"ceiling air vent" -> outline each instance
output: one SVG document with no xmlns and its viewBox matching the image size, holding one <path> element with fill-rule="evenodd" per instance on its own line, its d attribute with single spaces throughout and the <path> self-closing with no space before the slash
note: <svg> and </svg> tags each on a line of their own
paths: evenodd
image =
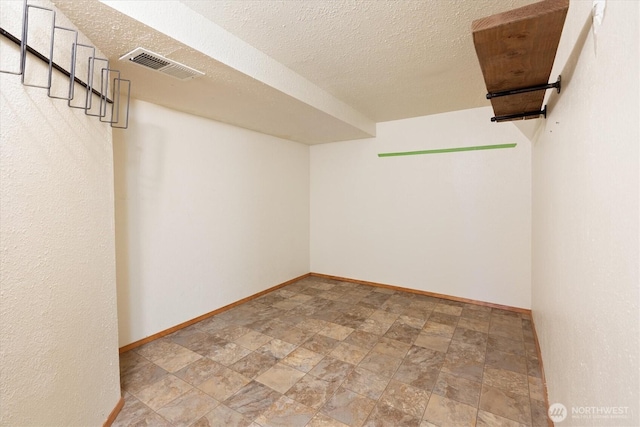
<svg viewBox="0 0 640 427">
<path fill-rule="evenodd" d="M 126 54 L 119 59 L 122 60 L 127 60 L 137 64 L 171 76 L 182 80 L 186 80 L 204 75 L 204 73 L 187 66 L 161 56 L 148 50 L 141 48 L 136 48 L 136 49 Z"/>
</svg>

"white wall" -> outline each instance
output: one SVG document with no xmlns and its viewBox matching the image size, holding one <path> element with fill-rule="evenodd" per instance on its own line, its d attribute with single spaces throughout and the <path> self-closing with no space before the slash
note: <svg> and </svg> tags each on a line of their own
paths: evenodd
<svg viewBox="0 0 640 427">
<path fill-rule="evenodd" d="M 110 128 L 82 111 L 68 108 L 65 101 L 48 99 L 46 90 L 22 87 L 19 76 L 0 73 L 0 426 L 101 426 L 120 398 L 117 339 L 112 149 Z M 1 25 L 20 36 L 22 2 L 1 2 Z M 0 63 L 8 68 L 17 49 L 0 40 Z M 38 62 L 29 61 L 29 77 L 46 76 L 46 68 Z M 34 19 L 31 24 L 34 43 L 42 30 L 41 20 Z M 57 15 L 59 25 L 70 26 L 62 14 Z M 30 0 L 30 4 L 49 5 Z"/>
<path fill-rule="evenodd" d="M 379 123 L 376 138 L 311 146 L 311 270 L 315 272 L 388 284 L 519 307 L 530 308 L 530 219 L 531 213 L 530 142 L 510 123 L 491 123 L 492 110 L 488 108 L 475 109 L 383 123 Z M 517 143 L 517 148 L 494 150 L 379 158 L 377 153 L 502 144 Z"/>
<path fill-rule="evenodd" d="M 552 98 L 549 119 L 544 122 L 533 150 L 533 269 L 532 306 L 546 374 L 550 403 L 561 402 L 572 412 L 572 407 L 629 407 L 629 419 L 568 419 L 561 425 L 640 425 L 639 366 L 639 283 L 638 268 L 639 208 L 639 79 L 639 2 L 607 1 L 604 22 L 594 37 L 590 27 L 590 2 L 572 2 L 557 59 L 558 73 L 562 72 L 564 86 L 561 95 Z"/>
<path fill-rule="evenodd" d="M 151 335 L 278 284 L 309 272 L 309 153 L 308 146 L 171 110 L 141 101 L 132 103 L 130 130 L 114 132 L 116 199 L 118 306 L 121 346 Z"/>
</svg>

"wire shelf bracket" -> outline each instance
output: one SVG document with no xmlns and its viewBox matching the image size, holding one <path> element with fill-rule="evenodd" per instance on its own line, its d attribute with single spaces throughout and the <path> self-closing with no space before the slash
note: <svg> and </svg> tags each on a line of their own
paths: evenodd
<svg viewBox="0 0 640 427">
<path fill-rule="evenodd" d="M 557 90 L 557 94 L 561 92 L 561 75 L 559 75 L 557 81 L 554 83 L 549 83 L 544 85 L 540 85 L 517 89 L 501 91 L 499 92 L 489 93 L 485 94 L 487 99 L 491 99 L 499 97 L 514 95 L 531 92 L 550 89 L 554 88 Z"/>
<path fill-rule="evenodd" d="M 96 117 L 102 122 L 109 123 L 112 128 L 123 129 L 128 129 L 131 86 L 131 81 L 120 77 L 120 71 L 109 68 L 109 59 L 96 57 L 96 50 L 94 46 L 78 43 L 79 34 L 77 30 L 56 25 L 56 10 L 30 4 L 23 0 L 21 39 L 17 37 L 0 27 L 0 35 L 6 38 L 20 47 L 19 63 L 17 69 L 0 69 L 0 73 L 19 75 L 23 86 L 38 88 L 47 90 L 47 96 L 54 99 L 66 100 L 69 108 L 83 109 L 86 115 Z M 36 10 L 47 12 L 51 14 L 47 56 L 28 45 L 29 35 L 30 13 Z M 68 70 L 54 62 L 55 44 L 57 32 L 66 32 L 71 33 L 71 56 Z M 27 66 L 27 53 L 46 63 L 48 68 L 46 84 L 25 81 Z M 69 81 L 65 96 L 52 92 L 53 69 L 68 77 Z M 77 77 L 79 61 L 82 57 L 87 58 L 87 78 L 86 83 Z M 76 83 L 86 89 L 83 101 L 77 98 L 75 88 Z M 85 49 L 89 51 L 89 55 L 85 56 L 79 53 Z M 98 96 L 99 102 L 94 103 L 93 97 Z M 99 75 L 100 82 L 98 90 L 96 90 Z"/>
</svg>

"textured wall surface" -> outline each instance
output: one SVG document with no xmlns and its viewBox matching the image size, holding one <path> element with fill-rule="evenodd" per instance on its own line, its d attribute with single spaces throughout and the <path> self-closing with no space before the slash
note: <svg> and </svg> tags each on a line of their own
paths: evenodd
<svg viewBox="0 0 640 427">
<path fill-rule="evenodd" d="M 305 145 L 261 134 L 168 109 L 137 100 L 132 105 L 131 129 L 114 133 L 119 328 L 121 346 L 143 338 L 298 276 L 309 273 L 309 148 Z"/>
<path fill-rule="evenodd" d="M 493 115 L 489 107 L 378 124 L 378 137 L 372 139 L 311 146 L 311 271 L 394 285 L 525 308 L 530 308 L 530 218 L 531 212 L 530 143 L 511 123 L 497 125 L 488 119 Z M 518 143 L 517 147 L 508 149 L 380 158 L 377 153 L 499 144 Z"/>
<path fill-rule="evenodd" d="M 22 87 L 19 76 L 0 74 L 0 426 L 101 426 L 120 398 L 117 340 L 112 148 L 110 126 L 86 116 L 83 111 L 68 108 L 65 101 L 48 99 L 46 90 Z M 21 2 L 2 2 L 3 26 L 6 18 L 20 23 Z M 45 66 L 30 62 L 31 77 L 46 75 Z M 15 53 L 4 43 L 0 50 L 3 60 Z M 66 26 L 63 15 L 58 15 L 58 22 Z M 32 29 L 37 33 L 38 25 L 35 19 Z"/>
<path fill-rule="evenodd" d="M 532 309 L 542 352 L 550 403 L 563 403 L 570 415 L 561 425 L 640 426 L 639 365 L 639 208 L 639 144 L 640 139 L 639 28 L 640 2 L 608 1 L 604 19 L 595 36 L 591 27 L 591 2 L 572 2 L 556 62 L 562 75 L 563 87 L 560 96 L 551 96 L 549 117 L 543 123 L 533 149 L 533 268 Z M 606 412 L 619 407 L 621 418 L 606 418 L 606 413 L 596 416 L 585 414 L 592 406 Z"/>
</svg>

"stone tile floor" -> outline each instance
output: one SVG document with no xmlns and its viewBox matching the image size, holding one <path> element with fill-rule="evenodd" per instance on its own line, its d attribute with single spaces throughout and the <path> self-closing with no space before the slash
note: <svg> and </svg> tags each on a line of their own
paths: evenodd
<svg viewBox="0 0 640 427">
<path fill-rule="evenodd" d="M 314 277 L 308 277 L 121 355 L 121 380 L 125 405 L 113 426 L 284 426 L 288 427 L 353 426 L 547 426 L 544 392 L 531 322 L 527 315 L 404 292 Z"/>
</svg>

